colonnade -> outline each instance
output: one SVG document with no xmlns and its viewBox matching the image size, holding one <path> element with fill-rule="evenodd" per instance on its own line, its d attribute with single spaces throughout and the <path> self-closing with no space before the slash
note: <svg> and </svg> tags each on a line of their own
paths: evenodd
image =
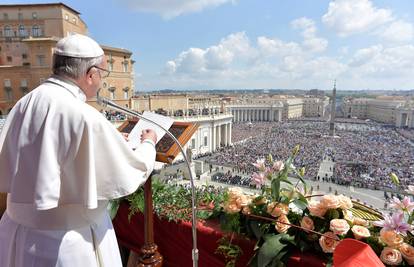
<svg viewBox="0 0 414 267">
<path fill-rule="evenodd" d="M 211 129 L 212 138 L 211 147 L 211 151 L 214 151 L 220 147 L 223 146 L 231 145 L 232 143 L 231 137 L 232 131 L 232 123 L 225 123 L 221 124 L 219 123 L 215 123 Z"/>
<path fill-rule="evenodd" d="M 235 122 L 256 121 L 281 121 L 282 110 L 278 109 L 272 109 L 270 108 L 266 109 L 260 108 L 248 109 L 244 108 L 242 109 L 232 109 L 231 112 L 233 116 L 233 121 Z"/>
</svg>

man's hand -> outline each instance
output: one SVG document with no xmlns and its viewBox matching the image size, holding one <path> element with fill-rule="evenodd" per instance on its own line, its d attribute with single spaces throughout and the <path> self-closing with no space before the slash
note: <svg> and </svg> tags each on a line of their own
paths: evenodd
<svg viewBox="0 0 414 267">
<path fill-rule="evenodd" d="M 125 141 L 129 142 L 127 141 L 129 141 L 128 135 L 129 137 L 129 133 L 125 133 L 121 132 L 121 135 L 124 137 Z"/>
<path fill-rule="evenodd" d="M 150 129 L 145 129 L 147 130 L 143 130 L 141 136 L 141 144 L 145 139 L 149 139 L 152 140 L 156 145 L 157 140 L 157 136 L 154 130 Z"/>
</svg>

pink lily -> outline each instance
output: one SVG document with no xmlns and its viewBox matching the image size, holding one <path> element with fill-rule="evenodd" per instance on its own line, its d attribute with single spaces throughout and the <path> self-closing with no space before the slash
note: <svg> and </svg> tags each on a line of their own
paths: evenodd
<svg viewBox="0 0 414 267">
<path fill-rule="evenodd" d="M 252 163 L 255 167 L 262 171 L 265 169 L 265 159 L 257 159 L 256 163 Z"/>
<path fill-rule="evenodd" d="M 390 206 L 398 210 L 406 211 L 409 213 L 411 213 L 414 209 L 414 202 L 411 201 L 409 197 L 405 196 L 402 201 L 395 197 L 393 197 L 393 199 L 391 202 Z"/>
<path fill-rule="evenodd" d="M 253 173 L 252 177 L 252 181 L 256 186 L 256 188 L 260 188 L 261 186 L 262 185 L 263 185 L 265 181 L 265 177 L 263 173 Z"/>
<path fill-rule="evenodd" d="M 406 236 L 406 232 L 412 230 L 412 226 L 405 222 L 404 221 L 404 214 L 401 212 L 396 212 L 398 213 L 394 213 L 392 216 L 386 215 L 384 216 L 384 220 L 373 222 L 374 225 L 377 226 L 381 227 L 388 231 L 393 230 L 397 233 Z"/>
</svg>

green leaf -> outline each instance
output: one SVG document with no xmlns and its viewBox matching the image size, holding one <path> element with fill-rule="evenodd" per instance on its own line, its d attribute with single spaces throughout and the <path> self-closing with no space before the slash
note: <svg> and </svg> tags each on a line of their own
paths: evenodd
<svg viewBox="0 0 414 267">
<path fill-rule="evenodd" d="M 121 200 L 119 199 L 113 199 L 115 200 L 111 200 L 108 205 L 108 208 L 111 220 L 112 219 L 114 219 L 117 213 Z"/>
<path fill-rule="evenodd" d="M 258 266 L 266 266 L 273 261 L 275 257 L 279 257 L 278 256 L 287 245 L 288 244 L 283 244 L 286 242 L 290 242 L 295 238 L 286 234 L 279 234 L 277 235 L 269 235 L 265 237 L 265 242 L 261 247 L 259 250 L 258 255 Z"/>
<path fill-rule="evenodd" d="M 293 204 L 303 211 L 304 210 L 307 208 L 307 202 L 305 202 L 300 199 L 295 199 L 293 202 Z"/>
<path fill-rule="evenodd" d="M 253 221 L 249 221 L 249 225 L 253 233 L 257 240 L 259 240 L 262 236 L 263 234 L 260 228 L 260 225 L 258 221 L 252 220 Z"/>
<path fill-rule="evenodd" d="M 274 201 L 278 201 L 279 200 L 280 188 L 280 180 L 276 179 L 273 179 L 271 183 L 272 193 L 272 197 Z"/>
</svg>

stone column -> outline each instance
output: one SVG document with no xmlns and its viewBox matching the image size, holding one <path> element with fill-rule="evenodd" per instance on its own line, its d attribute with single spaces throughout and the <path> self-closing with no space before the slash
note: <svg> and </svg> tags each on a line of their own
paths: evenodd
<svg viewBox="0 0 414 267">
<path fill-rule="evenodd" d="M 217 128 L 217 136 L 218 140 L 217 144 L 217 148 L 221 147 L 221 125 L 218 125 Z"/>
<path fill-rule="evenodd" d="M 229 123 L 228 126 L 229 127 L 228 131 L 229 135 L 228 140 L 228 144 L 231 145 L 232 143 L 232 123 Z"/>
<path fill-rule="evenodd" d="M 212 127 L 212 135 L 211 140 L 212 150 L 211 150 L 212 152 L 216 150 L 216 127 L 213 122 Z"/>
<path fill-rule="evenodd" d="M 224 139 L 223 137 L 224 141 L 224 145 L 227 146 L 228 144 L 228 123 L 224 125 Z"/>
</svg>

